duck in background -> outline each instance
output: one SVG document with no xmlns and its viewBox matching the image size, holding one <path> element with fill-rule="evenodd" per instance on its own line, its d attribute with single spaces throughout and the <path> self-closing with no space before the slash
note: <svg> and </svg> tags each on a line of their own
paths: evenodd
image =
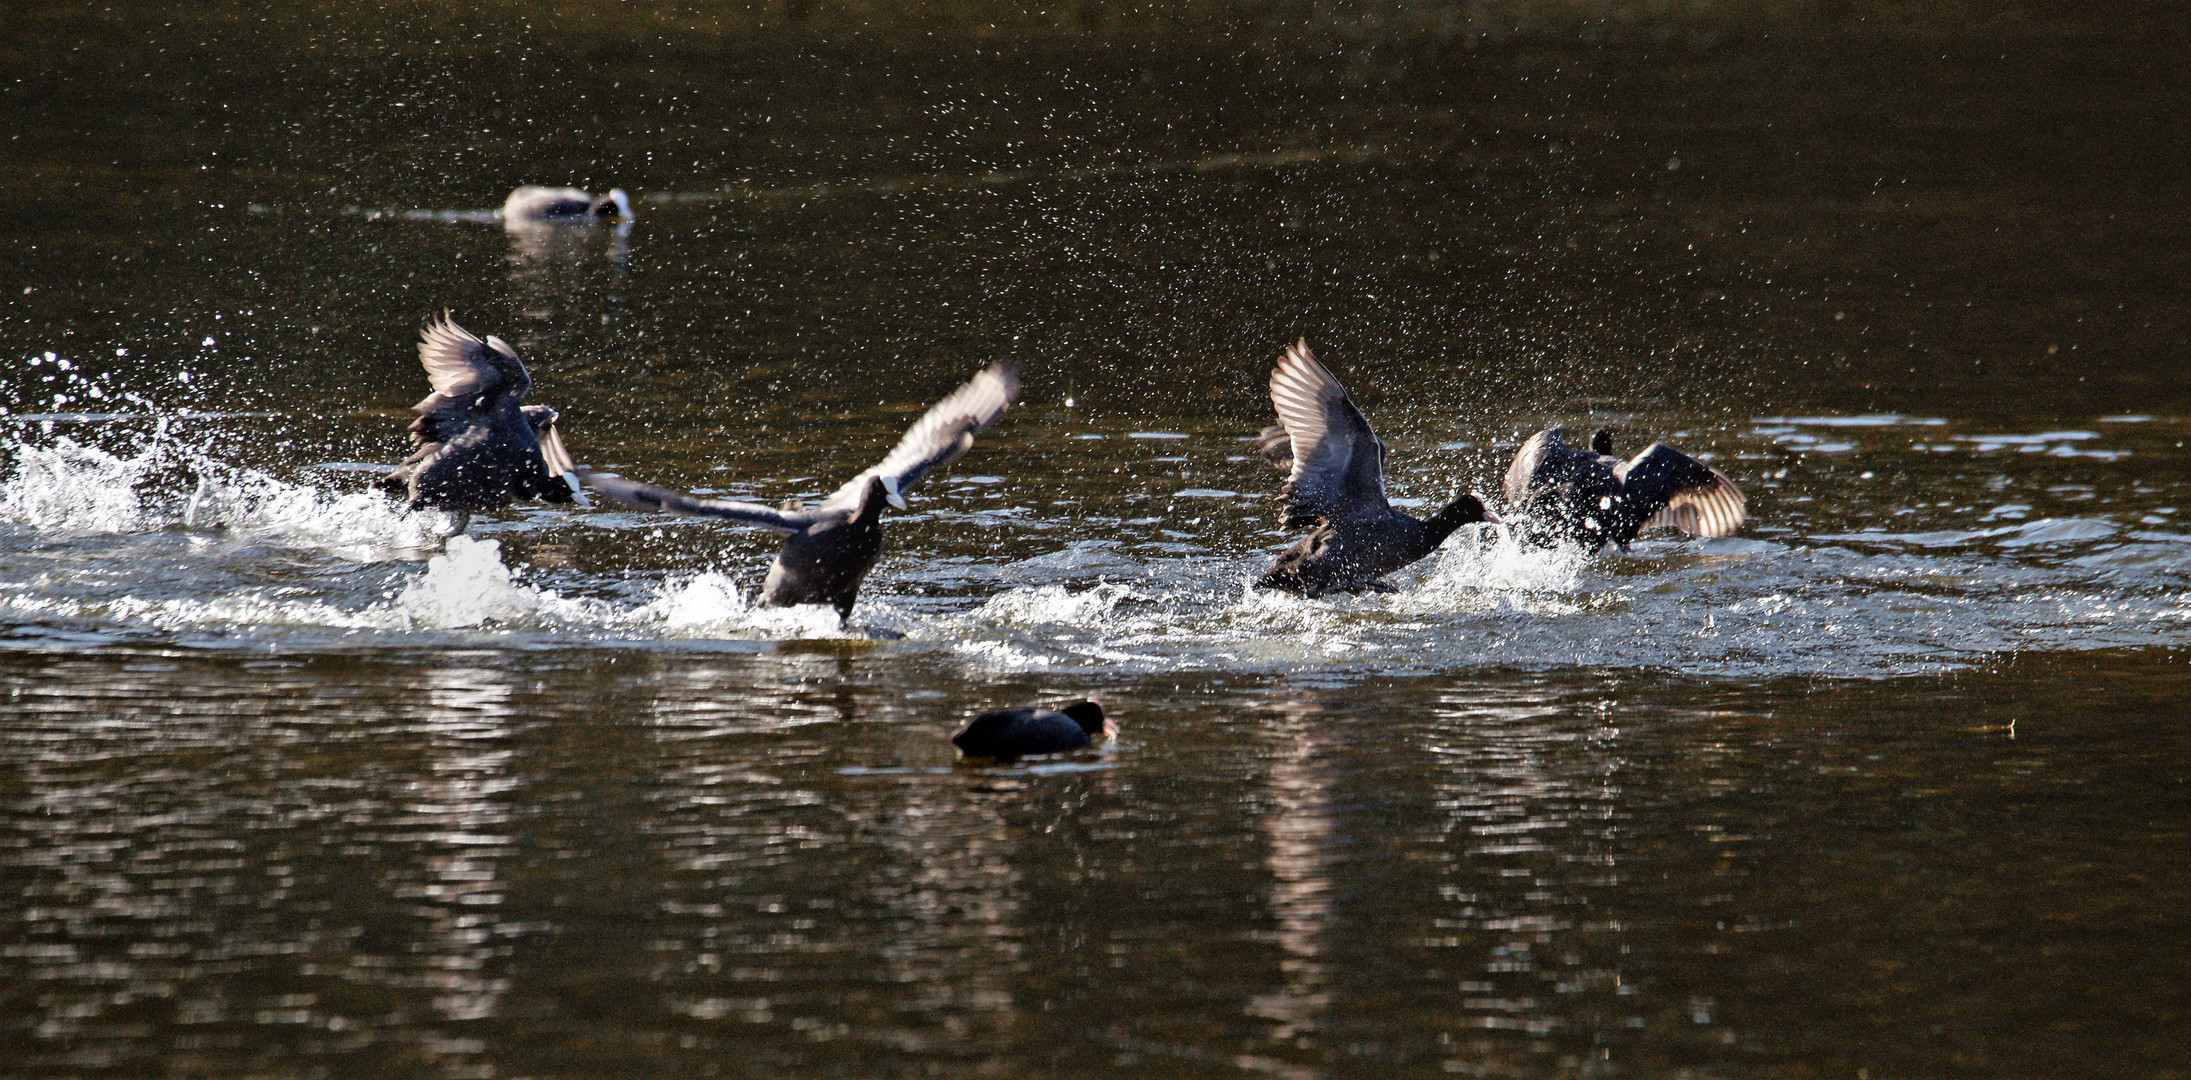
<svg viewBox="0 0 2191 1080">
<path fill-rule="evenodd" d="M 611 189 L 606 195 L 595 197 L 580 189 L 525 185 L 514 190 L 507 198 L 501 210 L 501 218 L 506 228 L 561 224 L 585 224 L 613 218 L 628 222 L 634 217 L 628 195 L 621 188 Z"/>
</svg>

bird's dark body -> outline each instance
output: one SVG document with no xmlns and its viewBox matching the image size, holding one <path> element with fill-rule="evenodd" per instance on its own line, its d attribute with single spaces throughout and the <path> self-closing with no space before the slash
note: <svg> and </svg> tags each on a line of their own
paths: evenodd
<svg viewBox="0 0 2191 1080">
<path fill-rule="evenodd" d="M 537 216 L 542 219 L 551 220 L 561 219 L 565 220 L 600 217 L 614 217 L 617 212 L 615 205 L 605 197 L 591 199 L 561 198 L 545 202 L 538 207 Z"/>
<path fill-rule="evenodd" d="M 950 738 L 965 756 L 1009 760 L 1024 756 L 1067 752 L 1090 746 L 1095 736 L 1108 730 L 1100 704 L 1086 700 L 1060 709 L 1029 707 L 989 711 L 974 716 Z"/>
<path fill-rule="evenodd" d="M 1529 479 L 1528 492 L 1521 507 L 1527 518 L 1521 530 L 1525 537 L 1544 546 L 1563 542 L 1594 549 L 1609 541 L 1626 547 L 1650 513 L 1637 514 L 1638 500 L 1620 500 L 1620 484 L 1612 470 L 1618 459 L 1553 440 Z"/>
<path fill-rule="evenodd" d="M 574 502 L 575 489 L 562 473 L 572 467 L 555 426 L 559 414 L 547 406 L 522 404 L 531 386 L 529 375 L 515 350 L 498 338 L 478 339 L 445 317 L 423 329 L 418 353 L 435 391 L 413 408 L 418 415 L 407 431 L 415 452 L 375 484 L 411 508 L 444 510 L 466 520 L 471 513 L 498 510 L 517 499 L 533 498 L 562 503 Z"/>
<path fill-rule="evenodd" d="M 760 603 L 771 606 L 828 604 L 836 608 L 842 619 L 848 619 L 863 579 L 878 560 L 882 547 L 881 511 L 886 504 L 878 479 L 860 514 L 834 526 L 788 534 L 764 582 Z"/>
<path fill-rule="evenodd" d="M 512 401 L 498 404 L 493 412 L 466 422 L 439 421 L 424 415 L 412 424 L 411 435 L 418 448 L 405 462 L 381 478 L 377 485 L 413 509 L 428 508 L 463 513 L 499 510 L 517 499 L 536 498 L 549 502 L 570 503 L 574 496 L 566 479 L 549 471 L 543 457 L 538 432 L 553 424 L 558 415 L 547 406 L 518 406 Z"/>
<path fill-rule="evenodd" d="M 1610 432 L 1601 429 L 1594 433 L 1588 450 L 1566 444 L 1564 429 L 1555 427 L 1534 435 L 1519 452 L 1506 480 L 1506 497 L 1523 513 L 1519 531 L 1524 539 L 1543 546 L 1570 544 L 1593 550 L 1609 542 L 1624 549 L 1655 519 L 1700 535 L 1728 535 L 1741 525 L 1743 514 L 1741 492 L 1730 481 L 1705 464 L 1664 443 L 1654 443 L 1630 462 L 1613 456 Z M 1687 512 L 1670 521 L 1659 516 L 1676 502 Z"/>
<path fill-rule="evenodd" d="M 1471 496 L 1460 496 L 1427 521 L 1389 510 L 1382 517 L 1349 521 L 1344 529 L 1327 521 L 1283 554 L 1256 580 L 1257 587 L 1283 590 L 1313 598 L 1333 593 L 1391 588 L 1376 579 L 1426 557 L 1460 526 L 1484 520 L 1482 503 Z"/>
</svg>

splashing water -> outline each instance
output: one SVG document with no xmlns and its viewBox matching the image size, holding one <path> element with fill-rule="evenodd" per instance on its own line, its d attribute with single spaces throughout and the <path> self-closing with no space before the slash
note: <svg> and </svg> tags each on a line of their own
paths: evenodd
<svg viewBox="0 0 2191 1080">
<path fill-rule="evenodd" d="M 458 535 L 450 539 L 444 552 L 429 559 L 425 574 L 407 586 L 395 601 L 392 609 L 410 626 L 427 629 L 465 629 L 491 622 L 524 623 L 561 617 L 566 621 L 586 621 L 599 605 L 566 600 L 555 593 L 518 584 L 509 568 L 501 560 L 501 542 Z"/>
<path fill-rule="evenodd" d="M 22 444 L 14 446 L 15 468 L 0 485 L 0 519 L 28 525 L 41 533 L 59 535 L 108 532 L 131 532 L 153 527 L 135 489 L 156 467 L 163 450 L 156 445 L 131 458 L 118 457 L 62 437 L 50 449 Z"/>
<path fill-rule="evenodd" d="M 141 533 L 172 527 L 220 531 L 235 539 L 317 550 L 364 562 L 415 557 L 437 545 L 454 523 L 439 511 L 412 512 L 374 493 L 332 493 L 215 460 L 201 448 L 182 445 L 168 435 L 164 424 L 129 453 L 117 454 L 61 436 L 49 447 L 19 441 L 7 447 L 15 466 L 0 483 L 0 520 L 27 526 L 46 537 Z"/>
<path fill-rule="evenodd" d="M 1591 556 L 1574 547 L 1540 548 L 1520 542 L 1504 527 L 1490 537 L 1469 537 L 1448 543 L 1436 556 L 1433 566 L 1419 587 L 1392 596 L 1390 606 L 1393 612 L 1416 615 L 1451 612 L 1484 612 L 1502 609 L 1543 614 L 1567 614 L 1579 610 L 1578 597 Z"/>
<path fill-rule="evenodd" d="M 447 635 L 572 644 L 893 638 L 976 670 L 1078 672 L 1232 670 L 1322 675 L 1581 665 L 1710 673 L 1888 675 L 1961 666 L 2029 646 L 2098 648 L 2174 640 L 2191 621 L 2191 548 L 2175 521 L 2182 499 L 2156 488 L 2138 509 L 2114 511 L 2028 483 L 1989 513 L 1977 502 L 1850 521 L 1848 510 L 1806 510 L 1833 529 L 1773 528 L 1740 538 L 1698 542 L 1640 541 L 1629 554 L 1534 549 L 1498 528 L 1463 532 L 1430 559 L 1390 577 L 1395 592 L 1307 599 L 1251 587 L 1268 553 L 1260 540 L 1226 558 L 1227 537 L 1177 531 L 1029 546 L 989 574 L 965 574 L 965 555 L 924 555 L 917 542 L 877 570 L 849 627 L 828 607 L 765 608 L 730 574 L 673 569 L 636 597 L 621 570 L 562 559 L 535 573 L 493 539 L 458 536 L 422 567 L 404 564 L 433 552 L 452 523 L 440 513 L 410 513 L 377 494 L 334 492 L 221 460 L 161 425 L 146 438 L 103 446 L 58 436 L 0 444 L 0 613 L 25 641 L 184 634 L 199 642 L 341 643 L 362 634 L 405 640 Z M 613 514 L 552 513 L 491 527 L 583 552 L 595 530 L 631 528 Z M 1030 538 L 1081 531 L 1072 514 L 1021 508 L 1014 519 Z"/>
<path fill-rule="evenodd" d="M 716 572 L 709 572 L 659 586 L 655 599 L 617 618 L 621 625 L 643 632 L 652 631 L 676 639 L 754 639 L 765 640 L 832 639 L 859 635 L 844 628 L 834 609 L 824 606 L 764 607 L 748 599 L 733 577 Z"/>
</svg>

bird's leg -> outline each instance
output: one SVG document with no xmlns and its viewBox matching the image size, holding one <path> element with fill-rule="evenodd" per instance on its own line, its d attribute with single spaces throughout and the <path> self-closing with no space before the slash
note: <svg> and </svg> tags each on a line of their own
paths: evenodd
<svg viewBox="0 0 2191 1080">
<path fill-rule="evenodd" d="M 1395 594 L 1400 591 L 1398 587 L 1380 579 L 1366 579 L 1358 583 L 1357 590 L 1391 594 Z"/>
</svg>

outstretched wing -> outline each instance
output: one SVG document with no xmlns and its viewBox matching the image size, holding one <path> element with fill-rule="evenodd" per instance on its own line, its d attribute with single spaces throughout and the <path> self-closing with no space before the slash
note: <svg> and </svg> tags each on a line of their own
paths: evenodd
<svg viewBox="0 0 2191 1080">
<path fill-rule="evenodd" d="M 559 475 L 575 471 L 576 464 L 564 445 L 556 428 L 559 415 L 553 408 L 543 405 L 527 405 L 521 411 L 540 445 L 542 458 L 549 472 Z"/>
<path fill-rule="evenodd" d="M 975 436 L 989 429 L 1015 401 L 1019 386 L 1015 368 L 1000 362 L 983 371 L 932 407 L 911 426 L 894 449 L 882 461 L 847 482 L 820 504 L 819 513 L 857 516 L 876 478 L 883 479 L 885 492 L 894 496 L 908 490 L 930 471 L 955 460 L 971 449 Z"/>
<path fill-rule="evenodd" d="M 1310 352 L 1304 339 L 1288 349 L 1273 369 L 1269 385 L 1272 402 L 1291 447 L 1291 470 L 1281 495 L 1287 502 L 1283 523 L 1288 527 L 1389 510 L 1382 475 L 1384 448 L 1364 416 L 1333 377 Z"/>
<path fill-rule="evenodd" d="M 1528 438 L 1518 452 L 1504 478 L 1503 494 L 1510 507 L 1522 507 L 1527 500 L 1532 481 L 1547 459 L 1559 449 L 1565 449 L 1564 427 L 1553 427 L 1539 432 Z"/>
<path fill-rule="evenodd" d="M 788 511 L 759 504 L 696 497 L 629 480 L 615 474 L 580 468 L 573 470 L 585 483 L 612 500 L 632 508 L 691 516 L 721 518 L 782 533 L 803 532 L 825 516 L 814 511 Z"/>
<path fill-rule="evenodd" d="M 490 402 L 512 394 L 519 400 L 529 388 L 529 377 L 515 350 L 496 336 L 483 341 L 457 325 L 446 311 L 441 319 L 424 327 L 418 348 L 420 360 L 434 392 L 413 407 L 421 418 L 412 426 L 413 442 L 443 441 L 442 425 L 484 415 Z"/>
<path fill-rule="evenodd" d="M 1644 528 L 1667 526 L 1695 536 L 1714 537 L 1734 535 L 1746 519 L 1746 499 L 1740 489 L 1725 475 L 1667 444 L 1655 443 L 1636 457 L 1613 470 L 1623 486 L 1623 494 L 1637 499 L 1644 505 L 1664 504 L 1643 523 Z"/>
</svg>

